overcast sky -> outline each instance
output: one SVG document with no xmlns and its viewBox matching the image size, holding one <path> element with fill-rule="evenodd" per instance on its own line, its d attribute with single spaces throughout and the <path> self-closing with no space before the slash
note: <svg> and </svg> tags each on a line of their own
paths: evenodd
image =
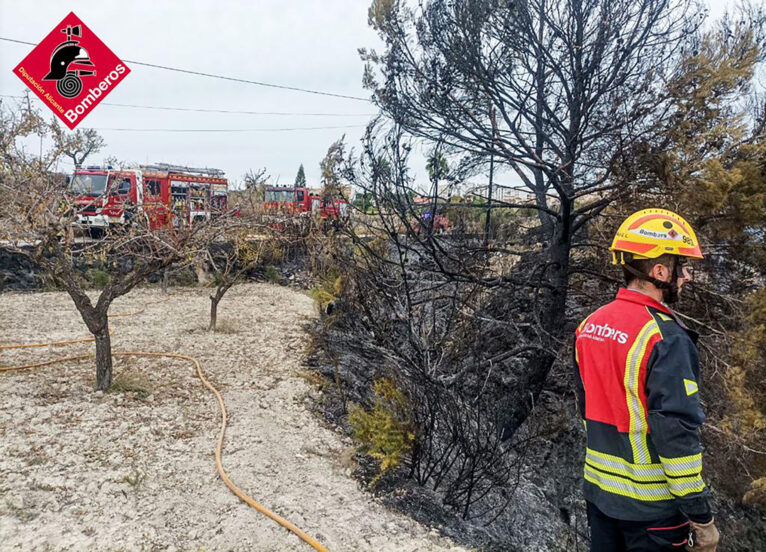
<svg viewBox="0 0 766 552">
<path fill-rule="evenodd" d="M 367 98 L 361 83 L 363 66 L 356 49 L 378 44 L 376 35 L 367 25 L 367 2 L 359 0 L 224 2 L 199 1 L 169 2 L 148 1 L 116 2 L 94 1 L 71 2 L 0 0 L 0 36 L 33 42 L 41 40 L 71 10 L 120 58 Z M 108 145 L 91 163 L 109 155 L 134 162 L 159 161 L 196 166 L 211 166 L 225 170 L 230 179 L 239 179 L 248 168 L 266 167 L 275 180 L 292 184 L 300 163 L 304 164 L 309 183 L 319 183 L 319 163 L 330 144 L 345 132 L 350 143 L 356 143 L 375 108 L 368 102 L 312 95 L 165 71 L 127 63 L 132 72 L 104 102 L 162 106 L 274 112 L 342 114 L 346 116 L 272 115 L 244 115 L 150 110 L 99 105 L 79 126 L 96 128 L 259 129 L 350 126 L 354 128 L 276 132 L 191 133 L 100 131 Z M 11 71 L 33 47 L 0 42 L 0 94 L 20 95 L 25 87 Z"/>
<path fill-rule="evenodd" d="M 369 97 L 361 85 L 363 66 L 356 49 L 381 47 L 378 38 L 367 24 L 368 0 L 286 0 L 230 1 L 190 0 L 180 1 L 134 0 L 130 2 L 88 1 L 0 0 L 0 36 L 37 43 L 72 10 L 120 58 L 353 96 Z M 239 181 L 247 169 L 264 167 L 281 184 L 293 183 L 299 164 L 304 164 L 309 185 L 319 185 L 319 163 L 330 144 L 345 133 L 349 144 L 356 146 L 375 107 L 369 102 L 312 95 L 171 72 L 127 63 L 133 72 L 111 92 L 105 102 L 142 105 L 250 111 L 339 114 L 343 116 L 292 115 L 288 116 L 182 112 L 118 107 L 101 104 L 79 126 L 98 128 L 108 145 L 89 162 L 100 163 L 107 155 L 131 162 L 161 162 L 222 168 L 230 179 Z M 26 88 L 11 71 L 33 47 L 0 41 L 0 95 L 21 95 Z M 106 129 L 273 129 L 347 126 L 354 128 L 266 132 L 129 132 Z M 710 0 L 711 15 L 718 16 L 731 1 Z M 415 167 L 416 174 L 424 173 L 423 167 Z"/>
</svg>

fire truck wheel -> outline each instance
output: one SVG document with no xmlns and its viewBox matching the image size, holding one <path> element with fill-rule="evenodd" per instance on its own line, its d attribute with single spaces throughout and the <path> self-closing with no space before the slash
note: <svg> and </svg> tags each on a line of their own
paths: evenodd
<svg viewBox="0 0 766 552">
<path fill-rule="evenodd" d="M 93 239 L 101 239 L 105 234 L 105 229 L 100 227 L 92 227 L 88 229 L 89 236 Z"/>
</svg>

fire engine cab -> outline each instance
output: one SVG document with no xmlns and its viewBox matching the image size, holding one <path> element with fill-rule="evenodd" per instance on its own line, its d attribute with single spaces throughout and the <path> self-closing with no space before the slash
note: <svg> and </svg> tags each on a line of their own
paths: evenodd
<svg viewBox="0 0 766 552">
<path fill-rule="evenodd" d="M 68 178 L 68 189 L 78 223 L 90 230 L 94 238 L 110 226 L 130 224 L 141 218 L 152 229 L 170 226 L 188 226 L 197 221 L 207 219 L 226 212 L 228 183 L 222 170 L 215 169 L 201 169 L 165 164 L 156 164 L 127 169 L 91 166 L 83 169 L 76 169 L 72 177 Z"/>
<path fill-rule="evenodd" d="M 342 219 L 348 215 L 348 203 L 343 197 L 323 198 L 318 192 L 305 187 L 292 187 L 266 186 L 264 192 L 264 210 L 271 213 L 281 213 L 293 215 L 308 214 L 324 219 Z"/>
</svg>

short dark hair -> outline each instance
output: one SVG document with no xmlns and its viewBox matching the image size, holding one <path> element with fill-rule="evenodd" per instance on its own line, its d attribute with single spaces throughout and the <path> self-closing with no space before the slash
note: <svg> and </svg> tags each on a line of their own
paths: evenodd
<svg viewBox="0 0 766 552">
<path fill-rule="evenodd" d="M 664 254 L 659 257 L 651 259 L 636 259 L 626 260 L 626 263 L 644 274 L 648 274 L 656 264 L 661 264 L 672 271 L 676 257 L 677 256 L 669 254 Z M 623 267 L 623 274 L 626 285 L 630 285 L 634 281 L 640 279 Z"/>
</svg>

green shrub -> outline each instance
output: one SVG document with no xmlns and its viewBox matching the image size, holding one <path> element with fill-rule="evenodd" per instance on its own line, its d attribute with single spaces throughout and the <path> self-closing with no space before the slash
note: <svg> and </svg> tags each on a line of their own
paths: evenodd
<svg viewBox="0 0 766 552">
<path fill-rule="evenodd" d="M 110 282 L 111 278 L 109 273 L 100 269 L 95 268 L 87 270 L 86 277 L 92 286 L 98 289 L 102 289 L 106 287 Z"/>
<path fill-rule="evenodd" d="M 315 288 L 310 291 L 311 296 L 314 300 L 317 307 L 321 312 L 326 312 L 329 304 L 333 302 L 336 298 L 334 295 L 322 289 L 317 289 Z"/>
<path fill-rule="evenodd" d="M 109 390 L 112 393 L 133 393 L 138 400 L 143 400 L 152 394 L 151 385 L 143 375 L 120 374 L 115 377 Z"/>
<path fill-rule="evenodd" d="M 172 285 L 182 287 L 193 287 L 197 286 L 198 282 L 196 276 L 192 270 L 188 268 L 184 268 L 176 273 L 171 275 L 169 279 Z"/>
<path fill-rule="evenodd" d="M 264 275 L 267 281 L 273 283 L 281 284 L 282 278 L 281 274 L 279 270 L 276 266 L 272 265 L 267 265 L 264 270 Z"/>
<path fill-rule="evenodd" d="M 352 428 L 354 439 L 360 444 L 358 450 L 379 461 L 379 472 L 370 482 L 371 487 L 375 486 L 385 474 L 400 466 L 405 457 L 411 452 L 415 437 L 406 398 L 390 379 L 382 378 L 374 383 L 375 400 L 372 410 L 368 411 L 357 405 L 351 407 L 348 420 Z"/>
</svg>

